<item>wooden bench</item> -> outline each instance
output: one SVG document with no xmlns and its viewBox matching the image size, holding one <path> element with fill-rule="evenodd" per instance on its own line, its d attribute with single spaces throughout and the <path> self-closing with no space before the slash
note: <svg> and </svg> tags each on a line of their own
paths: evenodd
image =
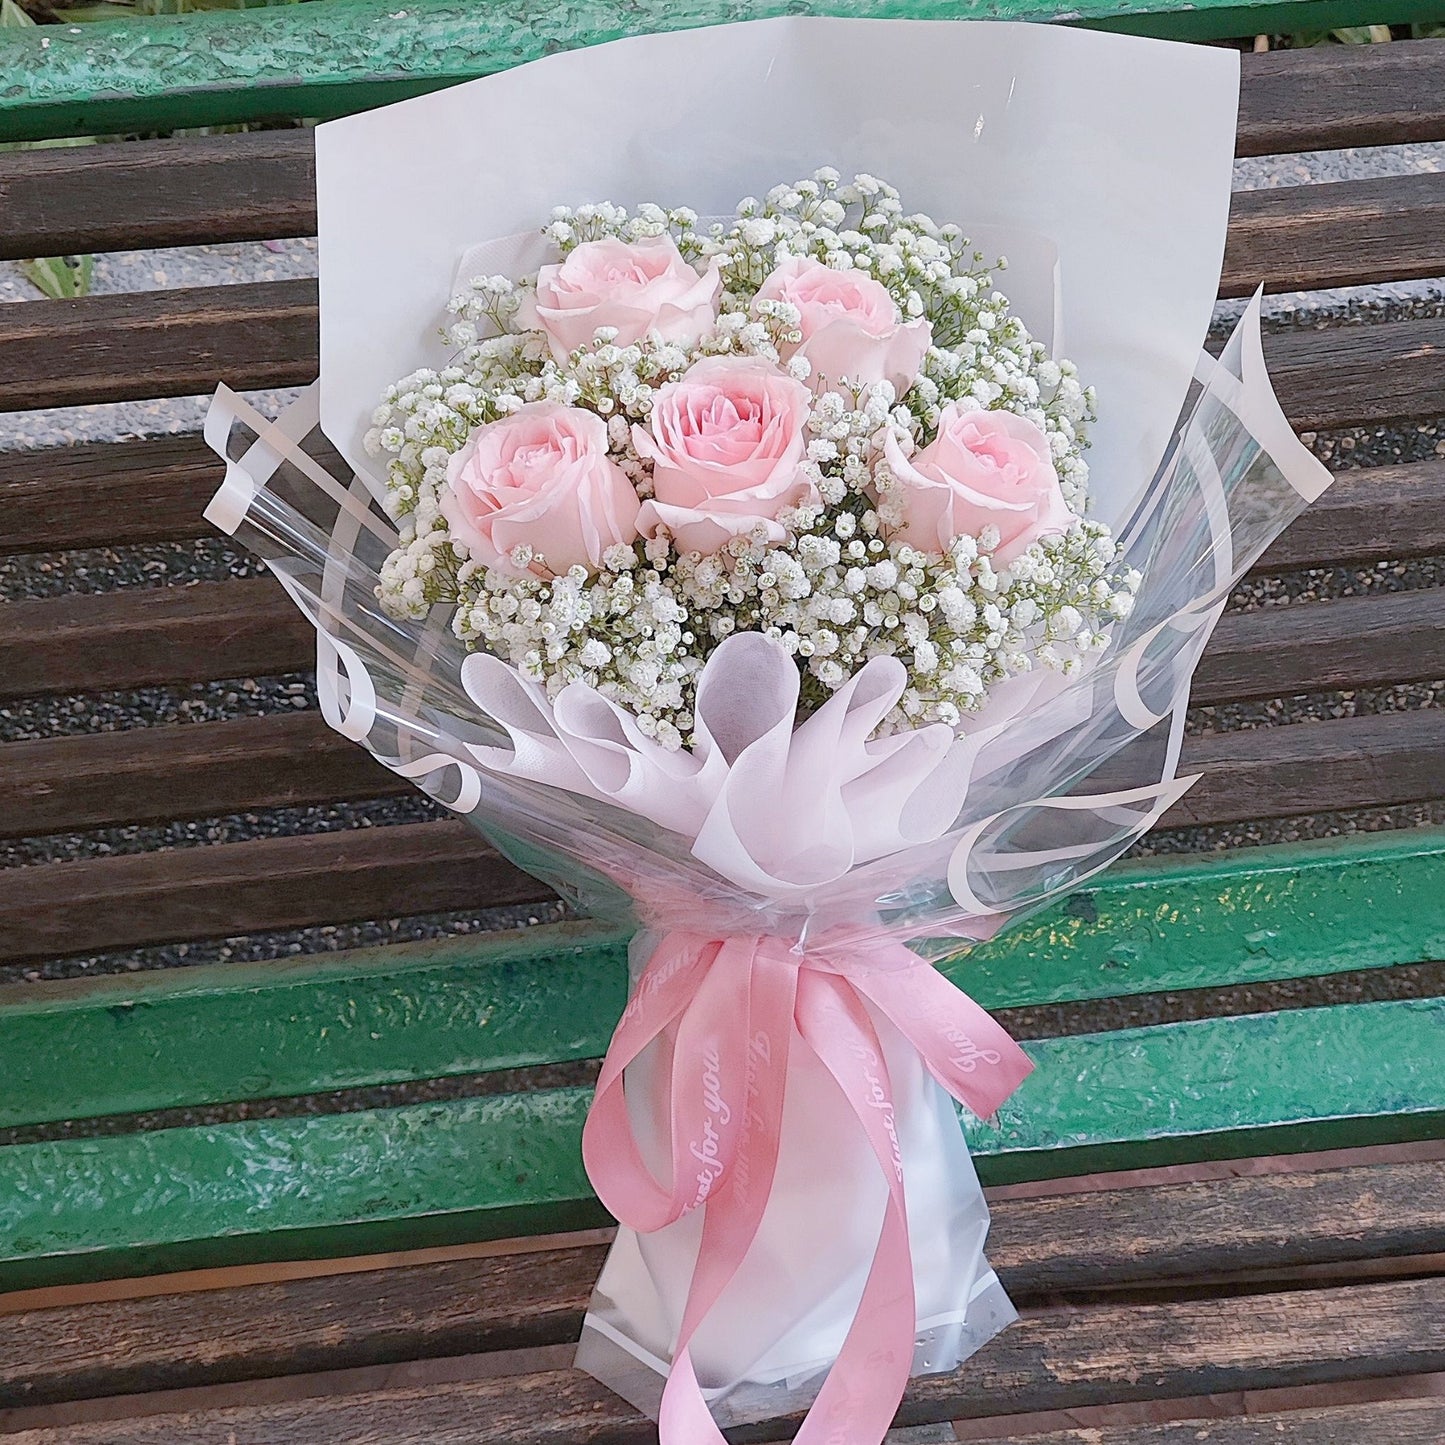
<svg viewBox="0 0 1445 1445">
<path fill-rule="evenodd" d="M 448 819 L 106 854 L 105 830 L 388 797 L 407 787 L 326 729 L 312 708 L 0 742 L 3 838 L 88 835 L 87 856 L 0 872 L 0 1434 L 22 1445 L 286 1445 L 289 1441 L 613 1445 L 656 1438 L 631 1409 L 567 1363 L 606 1236 L 577 1151 L 591 1080 L 625 996 L 624 939 L 584 921 L 331 952 L 324 929 L 362 921 L 546 903 L 545 890 Z M 969 1126 L 996 1213 L 990 1255 L 1025 1317 L 958 1373 L 917 1381 L 899 1419 L 915 1440 L 1028 1438 L 1049 1445 L 1436 1442 L 1445 1437 L 1445 1401 L 1426 1377 L 1445 1370 L 1445 1070 L 1445 828 L 1445 781 L 1445 711 L 1387 704 L 1389 688 L 1445 677 L 1443 595 L 1417 586 L 1229 612 L 1200 670 L 1193 702 L 1219 715 L 1190 738 L 1183 764 L 1205 778 L 1163 822 L 1175 854 L 1136 859 L 947 970 L 1021 1037 L 1040 1065 L 994 1130 Z M 95 128 L 329 113 L 530 56 L 556 33 L 427 3 L 358 56 L 354 21 L 383 13 L 365 2 L 211 18 L 158 58 L 155 23 L 125 22 L 17 99 L 15 77 L 40 60 L 0 56 L 0 125 L 28 134 Z M 0 306 L 0 405 L 9 411 L 309 382 L 316 368 L 315 285 L 304 280 Z M 0 257 L 307 235 L 314 229 L 310 134 L 295 129 L 0 154 Z M 304 673 L 312 637 L 278 587 L 263 578 L 58 594 L 0 608 L 0 723 L 67 709 L 76 689 L 122 692 Z M 1422 174 L 1237 195 L 1223 295 L 1445 275 L 1445 174 Z M 182 436 L 0 454 L 0 554 L 54 553 L 196 539 L 217 468 L 197 437 Z M 1445 139 L 1445 41 L 1246 55 L 1240 154 Z M 1302 431 L 1405 427 L 1445 413 L 1445 318 L 1424 317 L 1272 334 L 1267 349 L 1285 408 Z M 1259 576 L 1387 568 L 1445 552 L 1445 430 L 1398 464 L 1350 468 L 1260 563 Z M 1225 728 L 1231 711 L 1307 694 L 1340 702 L 1329 720 Z M 259 37 L 294 42 L 266 63 L 293 73 L 270 90 L 238 81 Z M 1210 850 L 1291 818 L 1320 840 Z M 178 942 L 217 955 L 263 958 L 158 969 Z M 779 1441 L 789 1422 L 772 1420 L 737 1438 Z M 410 42 L 412 70 L 386 68 Z"/>
</svg>

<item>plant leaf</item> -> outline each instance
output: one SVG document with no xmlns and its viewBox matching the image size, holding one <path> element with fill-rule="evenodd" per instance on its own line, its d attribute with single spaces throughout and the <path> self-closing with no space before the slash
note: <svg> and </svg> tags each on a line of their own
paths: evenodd
<svg viewBox="0 0 1445 1445">
<path fill-rule="evenodd" d="M 13 28 L 30 27 L 36 25 L 36 21 L 13 0 L 0 0 L 0 28 Z"/>
<path fill-rule="evenodd" d="M 21 270 L 28 280 L 48 298 L 58 300 L 71 299 L 88 294 L 93 274 L 94 256 L 84 255 L 77 258 L 59 257 L 39 258 L 21 262 Z"/>
<path fill-rule="evenodd" d="M 1341 43 L 1358 45 L 1388 42 L 1392 37 L 1389 27 L 1384 25 L 1373 25 L 1369 26 L 1341 27 L 1332 30 L 1330 34 Z"/>
</svg>

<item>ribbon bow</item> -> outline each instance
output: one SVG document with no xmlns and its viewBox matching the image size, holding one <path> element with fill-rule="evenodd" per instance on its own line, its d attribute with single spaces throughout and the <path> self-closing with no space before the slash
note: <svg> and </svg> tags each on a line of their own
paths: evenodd
<svg viewBox="0 0 1445 1445">
<path fill-rule="evenodd" d="M 951 1095 L 981 1117 L 991 1117 L 1033 1067 L 1024 1052 L 986 1012 L 901 943 L 870 944 L 866 958 L 846 941 L 799 955 L 778 937 L 714 938 L 673 930 L 662 936 L 614 1033 L 583 1133 L 583 1159 L 598 1195 L 616 1218 L 640 1233 L 655 1232 L 706 1203 L 701 1241 L 659 1415 L 660 1445 L 725 1445 L 696 1378 L 689 1347 L 697 1330 L 738 1270 L 759 1229 L 776 1171 L 789 1051 L 798 1045 L 812 1051 L 837 1083 L 850 1112 L 872 1149 L 889 1190 L 881 1232 L 859 1306 L 833 1367 L 800 1428 L 794 1445 L 878 1445 L 891 1424 L 911 1372 L 916 1315 L 901 1158 L 887 1066 L 865 999 L 917 1049 L 930 1073 Z M 666 1098 L 652 1101 L 670 1128 L 670 1180 L 660 1183 L 642 1158 L 627 1111 L 623 1071 L 665 1033 L 672 1045 Z"/>
</svg>

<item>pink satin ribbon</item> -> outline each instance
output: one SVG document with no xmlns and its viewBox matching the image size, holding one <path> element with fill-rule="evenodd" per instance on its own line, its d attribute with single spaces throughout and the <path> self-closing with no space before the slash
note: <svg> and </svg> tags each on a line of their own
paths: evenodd
<svg viewBox="0 0 1445 1445">
<path fill-rule="evenodd" d="M 851 950 L 846 940 L 799 955 L 776 937 L 736 937 L 719 940 L 674 930 L 663 935 L 614 1034 L 583 1133 L 583 1158 L 599 1198 L 620 1221 L 641 1233 L 656 1231 L 706 1203 L 700 1247 L 659 1414 L 660 1445 L 725 1445 L 696 1378 L 689 1347 L 695 1333 L 739 1268 L 758 1231 L 772 1187 L 777 1161 L 789 1051 L 800 1044 L 812 1052 L 837 1082 L 843 1103 L 867 1138 L 888 1186 L 888 1197 L 880 1237 L 860 1302 L 839 1354 L 796 1437 L 795 1445 L 879 1445 L 891 1424 L 912 1369 L 916 1317 L 903 1176 L 888 1070 L 865 999 L 917 1049 L 933 1078 L 979 1117 L 991 1117 L 1033 1067 L 1026 1054 L 988 1014 L 909 948 L 890 942 Z M 667 1096 L 649 1102 L 670 1133 L 670 1180 L 660 1184 L 641 1157 L 624 1098 L 624 1071 L 655 1039 L 666 1052 L 656 1076 L 666 1081 Z"/>
</svg>

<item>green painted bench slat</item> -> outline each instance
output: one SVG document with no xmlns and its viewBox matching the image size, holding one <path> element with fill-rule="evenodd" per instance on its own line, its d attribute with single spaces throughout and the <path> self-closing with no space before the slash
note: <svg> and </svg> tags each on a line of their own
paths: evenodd
<svg viewBox="0 0 1445 1445">
<path fill-rule="evenodd" d="M 480 5 L 453 0 L 319 0 L 299 7 L 118 20 L 99 26 L 49 26 L 9 33 L 0 47 L 0 134 L 13 139 L 201 126 L 293 116 L 330 117 L 401 99 L 563 50 L 637 34 L 790 14 L 957 19 L 1055 20 L 1059 12 L 1038 0 L 650 0 L 581 0 L 555 10 L 528 0 Z M 1352 24 L 1395 23 L 1440 18 L 1439 0 L 1080 0 L 1066 22 L 1185 39 L 1209 39 Z"/>
<path fill-rule="evenodd" d="M 600 1057 L 625 1000 L 625 948 L 620 936 L 600 925 L 560 924 L 514 933 L 390 947 L 260 965 L 228 965 L 0 989 L 0 1057 L 6 1060 L 0 1127 L 312 1093 Z M 1163 857 L 1114 868 L 1085 890 L 943 966 L 950 978 L 990 1009 L 1254 983 L 1445 958 L 1445 892 L 1436 884 L 1445 863 L 1445 829 L 1251 850 L 1223 856 Z"/>
<path fill-rule="evenodd" d="M 580 1164 L 580 1130 L 592 1091 L 572 1087 L 342 1114 L 265 1119 L 9 1146 L 0 1150 L 0 1289 L 265 1259 L 325 1257 L 583 1227 L 606 1222 Z M 1432 1137 L 1445 1121 L 1445 999 L 1331 1007 L 1219 1018 L 1028 1044 L 1041 1066 L 1000 1115 L 999 1127 L 964 1121 L 985 1182 L 1052 1177 L 1103 1168 Z"/>
</svg>

